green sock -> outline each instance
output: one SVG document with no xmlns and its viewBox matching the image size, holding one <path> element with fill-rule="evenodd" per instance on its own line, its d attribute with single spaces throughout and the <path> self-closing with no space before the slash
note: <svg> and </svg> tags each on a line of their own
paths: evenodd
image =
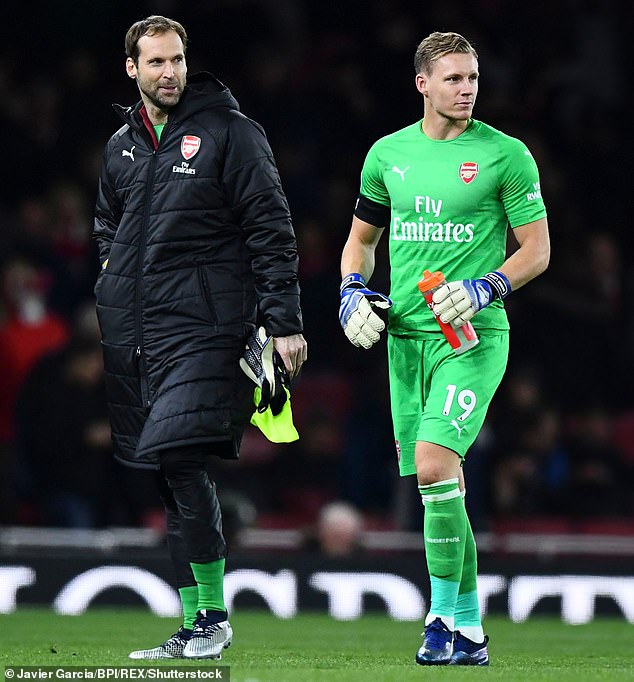
<svg viewBox="0 0 634 682">
<path fill-rule="evenodd" d="M 455 611 L 455 629 L 473 641 L 479 642 L 483 640 L 484 636 L 482 629 L 479 603 L 477 589 L 477 550 L 474 535 L 467 516 L 466 527 L 466 541 L 462 576 Z"/>
<path fill-rule="evenodd" d="M 194 563 L 190 562 L 191 567 L 198 586 L 198 595 L 197 610 L 205 609 L 221 611 L 225 610 L 223 583 L 224 579 L 225 559 L 221 559 L 205 563 Z"/>
<path fill-rule="evenodd" d="M 431 603 L 426 625 L 439 616 L 450 630 L 454 630 L 454 615 L 461 581 L 466 537 L 466 514 L 456 478 L 419 487 L 425 509 L 424 518 L 424 537 L 426 557 L 431 585 Z"/>
<path fill-rule="evenodd" d="M 183 627 L 187 629 L 192 629 L 196 615 L 198 599 L 198 585 L 178 588 L 181 600 L 183 612 Z"/>
</svg>

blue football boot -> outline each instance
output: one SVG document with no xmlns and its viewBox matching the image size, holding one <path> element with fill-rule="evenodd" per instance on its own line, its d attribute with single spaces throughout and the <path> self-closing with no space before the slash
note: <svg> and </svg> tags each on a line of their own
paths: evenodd
<svg viewBox="0 0 634 682">
<path fill-rule="evenodd" d="M 452 644 L 453 634 L 445 625 L 440 618 L 436 618 L 435 620 L 425 627 L 423 644 L 419 649 L 416 655 L 416 662 L 421 665 L 448 665 L 452 656 Z"/>
<path fill-rule="evenodd" d="M 484 641 L 479 643 L 474 642 L 461 634 L 458 630 L 454 633 L 453 648 L 453 652 L 449 664 L 452 665 L 464 665 L 485 666 L 489 666 L 489 657 L 487 647 L 489 637 L 485 636 Z"/>
</svg>

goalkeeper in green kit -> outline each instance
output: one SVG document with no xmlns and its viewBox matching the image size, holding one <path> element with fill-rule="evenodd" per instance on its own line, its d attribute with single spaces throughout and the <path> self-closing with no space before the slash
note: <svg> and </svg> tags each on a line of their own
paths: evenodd
<svg viewBox="0 0 634 682">
<path fill-rule="evenodd" d="M 547 268 L 550 250 L 547 221 L 535 160 L 523 143 L 471 117 L 478 90 L 478 58 L 473 46 L 459 34 L 434 32 L 421 42 L 415 53 L 415 83 L 424 100 L 424 119 L 378 140 L 369 151 L 363 167 L 360 192 L 341 262 L 342 275 L 340 321 L 347 337 L 354 345 L 370 349 L 386 326 L 374 309 L 388 309 L 388 352 L 392 414 L 401 476 L 416 475 L 424 509 L 424 543 L 431 586 L 431 604 L 425 620 L 424 638 L 415 660 L 422 665 L 489 665 L 489 656 L 478 603 L 476 545 L 464 504 L 465 487 L 462 464 L 485 419 L 487 408 L 504 374 L 507 362 L 509 327 L 503 300 Z M 391 277 L 389 297 L 368 287 L 374 267 L 375 247 L 385 230 L 389 243 Z M 465 353 L 455 354 L 434 317 L 457 328 L 471 320 L 480 342 Z M 434 292 L 431 311 L 417 287 L 424 270 L 443 272 L 446 282 Z M 506 259 L 506 240 L 509 225 L 520 247 Z"/>
</svg>

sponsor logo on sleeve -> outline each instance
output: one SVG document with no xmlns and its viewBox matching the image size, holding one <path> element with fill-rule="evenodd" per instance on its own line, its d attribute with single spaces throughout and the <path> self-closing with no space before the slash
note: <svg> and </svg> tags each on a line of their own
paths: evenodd
<svg viewBox="0 0 634 682">
<path fill-rule="evenodd" d="M 533 191 L 527 193 L 526 195 L 527 201 L 533 201 L 537 199 L 542 199 L 541 189 L 539 181 L 538 182 L 533 183 Z"/>
</svg>

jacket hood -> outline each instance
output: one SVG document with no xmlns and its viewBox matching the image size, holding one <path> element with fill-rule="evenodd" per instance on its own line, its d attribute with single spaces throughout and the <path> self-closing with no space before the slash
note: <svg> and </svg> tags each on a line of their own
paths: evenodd
<svg viewBox="0 0 634 682">
<path fill-rule="evenodd" d="M 201 72 L 188 77 L 181 100 L 170 112 L 170 118 L 177 120 L 183 120 L 204 109 L 221 108 L 239 110 L 239 105 L 227 86 L 209 72 Z M 144 103 L 140 100 L 136 105 L 127 107 L 116 104 L 112 105 L 115 111 L 125 122 L 133 127 L 138 128 L 144 125 L 139 113 Z"/>
<path fill-rule="evenodd" d="M 173 110 L 176 118 L 185 118 L 202 109 L 221 107 L 238 110 L 240 105 L 230 92 L 229 88 L 212 74 L 207 72 L 200 72 L 188 78 L 184 92 L 180 102 Z"/>
</svg>

